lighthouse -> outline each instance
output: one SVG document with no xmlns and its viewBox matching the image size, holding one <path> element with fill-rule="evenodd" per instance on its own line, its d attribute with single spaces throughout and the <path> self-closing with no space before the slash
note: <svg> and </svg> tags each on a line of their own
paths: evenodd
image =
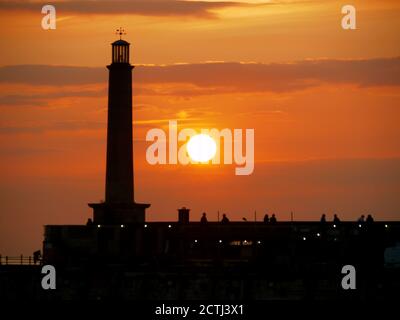
<svg viewBox="0 0 400 320">
<path fill-rule="evenodd" d="M 107 135 L 105 201 L 100 203 L 90 203 L 89 205 L 94 211 L 93 223 L 104 224 L 125 224 L 141 222 L 145 222 L 145 211 L 151 204 L 144 204 L 136 203 L 134 199 L 133 137 L 132 118 L 132 71 L 134 66 L 129 63 L 130 48 L 130 44 L 121 38 L 124 33 L 122 29 L 116 30 L 120 36 L 120 39 L 112 43 L 112 60 L 111 64 L 107 66 L 109 73 L 108 108 Z"/>
</svg>

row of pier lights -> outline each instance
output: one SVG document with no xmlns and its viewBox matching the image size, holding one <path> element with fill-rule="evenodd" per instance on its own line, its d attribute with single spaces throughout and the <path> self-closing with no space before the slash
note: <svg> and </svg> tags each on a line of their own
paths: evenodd
<svg viewBox="0 0 400 320">
<path fill-rule="evenodd" d="M 181 224 L 189 223 L 189 217 L 190 209 L 186 208 L 187 207 L 183 207 L 178 210 L 178 223 Z M 259 240 L 254 241 L 248 240 L 240 240 L 238 241 L 227 241 L 231 244 L 238 245 L 252 245 L 254 244 L 261 245 L 263 241 Z M 307 241 L 311 237 L 308 235 L 301 235 L 299 238 L 304 241 Z M 357 223 L 357 228 L 361 229 L 365 227 L 365 223 Z M 340 226 L 336 223 L 331 223 L 331 228 L 336 229 Z M 317 238 L 321 238 L 322 236 L 321 232 L 318 232 L 313 235 Z M 168 229 L 173 229 L 173 224 L 169 223 L 166 225 Z M 217 244 L 222 244 L 225 242 L 221 239 L 217 240 Z M 194 239 L 193 241 L 194 245 L 199 243 L 199 239 Z M 149 224 L 145 223 L 144 222 L 143 226 L 146 230 L 149 226 Z M 384 226 L 386 230 L 390 227 L 387 223 Z M 125 228 L 125 224 L 121 224 L 119 228 Z M 97 228 L 101 228 L 103 226 L 98 223 Z M 334 241 L 338 240 L 334 237 Z"/>
</svg>

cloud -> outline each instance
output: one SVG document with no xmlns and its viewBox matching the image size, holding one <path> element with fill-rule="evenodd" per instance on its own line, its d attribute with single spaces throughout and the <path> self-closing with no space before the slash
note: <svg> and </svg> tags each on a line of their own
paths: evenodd
<svg viewBox="0 0 400 320">
<path fill-rule="evenodd" d="M 204 18 L 211 18 L 216 17 L 214 10 L 230 7 L 252 6 L 269 5 L 270 3 L 258 4 L 242 2 L 216 1 L 217 2 L 204 1 L 190 1 L 168 0 L 141 0 L 109 1 L 104 0 L 100 1 L 58 1 L 53 4 L 58 12 L 78 14 L 103 14 L 107 15 L 118 14 L 128 14 L 148 16 L 192 16 Z M 41 7 L 46 3 L 22 1 L 2 1 L 0 4 L 0 11 L 16 10 L 21 11 L 26 11 L 41 12 Z"/>
<path fill-rule="evenodd" d="M 204 94 L 214 94 L 230 92 L 284 92 L 301 90 L 326 83 L 335 84 L 351 84 L 361 87 L 386 86 L 400 86 L 400 57 L 363 60 L 308 60 L 291 63 L 249 63 L 227 62 L 186 64 L 159 66 L 137 66 L 134 71 L 135 75 L 134 86 L 137 94 L 146 95 L 173 95 L 186 96 Z M 0 66 L 0 83 L 10 83 L 53 86 L 62 85 L 77 85 L 97 83 L 107 83 L 107 72 L 105 68 L 94 68 L 36 65 Z"/>
<path fill-rule="evenodd" d="M 57 122 L 54 122 L 50 124 L 39 124 L 19 126 L 0 126 L 0 134 L 20 134 L 43 133 L 49 131 L 65 131 L 88 130 L 94 130 L 103 129 L 106 127 L 106 123 L 102 122 L 90 121 L 61 121 Z"/>
<path fill-rule="evenodd" d="M 15 65 L 13 66 L 4 66 L 0 68 L 0 82 L 36 85 L 48 85 L 52 86 L 67 85 L 76 85 L 98 83 L 103 83 L 107 81 L 107 70 L 103 68 L 77 67 L 69 66 L 32 65 Z"/>
<path fill-rule="evenodd" d="M 400 173 L 400 158 L 355 158 L 323 159 L 314 159 L 298 161 L 276 162 L 270 162 L 266 161 L 259 164 L 271 172 L 268 173 L 271 179 L 282 179 L 291 183 L 300 185 L 306 183 L 310 185 L 317 185 L 321 187 L 338 185 L 342 187 L 346 186 L 350 187 L 375 186 L 384 184 L 393 185 L 399 185 Z M 285 170 L 278 169 L 283 167 Z"/>
<path fill-rule="evenodd" d="M 361 60 L 309 60 L 292 63 L 274 63 L 270 64 L 254 63 L 228 63 L 224 62 L 212 63 L 186 64 L 163 66 L 136 67 L 136 81 L 143 84 L 189 83 L 202 89 L 208 93 L 212 90 L 223 92 L 228 91 L 235 92 L 239 91 L 252 92 L 269 91 L 276 92 L 300 90 L 325 83 L 346 84 L 353 84 L 363 87 L 400 85 L 400 58 L 396 58 Z"/>
<path fill-rule="evenodd" d="M 4 147 L 0 149 L 0 155 L 2 156 L 13 157 L 11 156 L 17 157 L 21 157 L 33 155 L 38 155 L 40 156 L 44 154 L 59 152 L 60 150 L 56 149 L 35 147 L 18 147 L 12 146 L 14 147 Z M 1 127 L 0 129 L 0 134 L 1 132 Z"/>
<path fill-rule="evenodd" d="M 107 92 L 104 88 L 101 90 L 94 90 L 72 91 L 68 91 L 54 92 L 39 94 L 17 94 L 0 96 L 0 106 L 20 106 L 18 105 L 27 106 L 27 105 L 34 106 L 47 106 L 50 100 L 61 98 L 72 97 L 102 97 L 106 96 Z"/>
</svg>

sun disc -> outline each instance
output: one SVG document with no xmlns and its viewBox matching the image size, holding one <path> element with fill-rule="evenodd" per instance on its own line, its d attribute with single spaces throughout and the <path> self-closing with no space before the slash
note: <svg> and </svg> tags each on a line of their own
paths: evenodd
<svg viewBox="0 0 400 320">
<path fill-rule="evenodd" d="M 207 162 L 215 156 L 216 152 L 216 144 L 214 140 L 210 136 L 206 134 L 198 134 L 191 137 L 187 144 L 187 149 L 189 156 L 193 161 L 202 162 Z"/>
</svg>

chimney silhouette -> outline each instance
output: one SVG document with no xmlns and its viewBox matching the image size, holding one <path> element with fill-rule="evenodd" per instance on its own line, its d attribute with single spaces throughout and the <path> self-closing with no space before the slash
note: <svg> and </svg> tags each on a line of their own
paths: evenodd
<svg viewBox="0 0 400 320">
<path fill-rule="evenodd" d="M 135 203 L 134 198 L 133 148 L 132 117 L 132 70 L 134 67 L 129 62 L 129 54 L 130 44 L 121 39 L 112 43 L 112 63 L 108 66 L 109 72 L 108 109 L 107 142 L 106 174 L 105 197 L 105 203 L 92 203 L 88 205 L 94 210 L 94 223 L 101 224 L 113 224 L 143 222 L 145 221 L 145 209 L 151 205 Z"/>
<path fill-rule="evenodd" d="M 178 209 L 178 222 L 184 224 L 189 223 L 189 217 L 190 209 L 189 209 L 185 207 L 181 207 L 183 208 Z"/>
</svg>

